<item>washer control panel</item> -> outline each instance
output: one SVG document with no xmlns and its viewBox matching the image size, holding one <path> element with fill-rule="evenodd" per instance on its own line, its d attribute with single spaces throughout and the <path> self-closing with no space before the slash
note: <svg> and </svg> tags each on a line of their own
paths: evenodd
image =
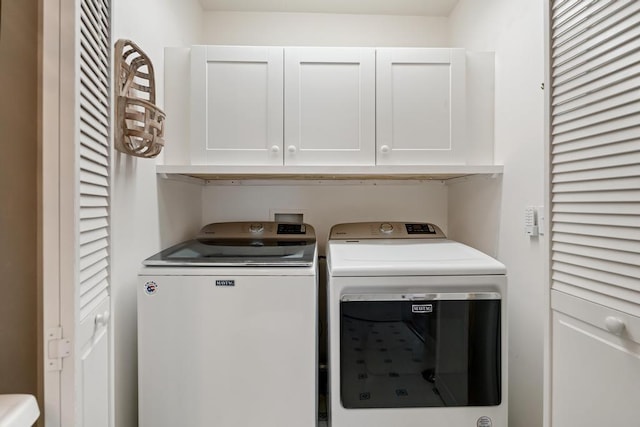
<svg viewBox="0 0 640 427">
<path fill-rule="evenodd" d="M 315 233 L 313 227 L 307 224 L 295 223 L 283 223 L 264 221 L 266 222 L 239 222 L 217 223 L 208 224 L 202 228 L 196 238 L 204 240 L 219 239 L 271 239 L 286 240 L 315 239 Z"/>
<path fill-rule="evenodd" d="M 334 240 L 383 239 L 444 239 L 446 237 L 439 227 L 431 223 L 415 222 L 408 223 L 388 222 L 373 222 L 347 223 L 334 225 L 331 229 L 329 239 Z"/>
</svg>

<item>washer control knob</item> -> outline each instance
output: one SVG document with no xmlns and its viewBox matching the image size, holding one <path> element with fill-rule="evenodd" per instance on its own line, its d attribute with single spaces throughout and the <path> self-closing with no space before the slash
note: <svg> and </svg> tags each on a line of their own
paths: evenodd
<svg viewBox="0 0 640 427">
<path fill-rule="evenodd" d="M 264 226 L 261 224 L 251 224 L 249 227 L 249 231 L 253 233 L 259 233 L 263 231 L 264 230 Z"/>
<path fill-rule="evenodd" d="M 393 225 L 389 223 L 382 223 L 379 228 L 379 230 L 383 233 L 391 233 L 393 230 Z"/>
</svg>

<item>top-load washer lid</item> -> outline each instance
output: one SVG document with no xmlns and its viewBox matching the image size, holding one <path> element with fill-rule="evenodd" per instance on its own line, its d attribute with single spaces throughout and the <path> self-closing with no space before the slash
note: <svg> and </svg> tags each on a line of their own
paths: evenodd
<svg viewBox="0 0 640 427">
<path fill-rule="evenodd" d="M 266 222 L 230 222 L 228 223 L 215 223 L 204 226 L 195 239 L 178 244 L 162 251 L 148 258 L 142 263 L 146 266 L 225 266 L 294 267 L 311 266 L 314 262 L 316 243 L 314 228 L 307 224 Z"/>
<path fill-rule="evenodd" d="M 464 244 L 446 239 L 441 230 L 433 224 L 423 223 L 379 223 L 338 224 L 331 229 L 328 245 L 328 266 L 331 276 L 423 276 L 500 275 L 506 274 L 505 266 L 493 258 Z"/>
</svg>

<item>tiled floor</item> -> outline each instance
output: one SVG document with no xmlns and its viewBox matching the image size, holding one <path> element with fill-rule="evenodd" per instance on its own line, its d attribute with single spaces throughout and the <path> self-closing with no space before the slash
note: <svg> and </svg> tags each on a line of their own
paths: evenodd
<svg viewBox="0 0 640 427">
<path fill-rule="evenodd" d="M 441 406 L 443 402 L 434 385 L 426 376 L 434 362 L 429 363 L 429 354 L 424 350 L 428 347 L 415 331 L 404 321 L 373 322 L 355 317 L 344 319 L 344 327 L 341 337 L 341 371 L 344 375 L 341 379 L 341 400 L 346 407 L 356 408 Z"/>
</svg>

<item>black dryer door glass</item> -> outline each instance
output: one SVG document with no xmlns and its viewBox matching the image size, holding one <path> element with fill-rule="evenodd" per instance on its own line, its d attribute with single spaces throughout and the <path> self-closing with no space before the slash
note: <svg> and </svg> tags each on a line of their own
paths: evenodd
<svg viewBox="0 0 640 427">
<path fill-rule="evenodd" d="M 398 296 L 392 300 L 363 300 L 371 296 L 346 297 L 341 301 L 340 372 L 342 405 L 346 408 L 388 408 L 411 407 L 480 406 L 500 405 L 501 400 L 501 365 L 500 318 L 501 302 L 499 294 L 488 293 L 478 299 L 478 294 L 455 294 L 455 299 L 406 300 L 406 296 Z"/>
</svg>

